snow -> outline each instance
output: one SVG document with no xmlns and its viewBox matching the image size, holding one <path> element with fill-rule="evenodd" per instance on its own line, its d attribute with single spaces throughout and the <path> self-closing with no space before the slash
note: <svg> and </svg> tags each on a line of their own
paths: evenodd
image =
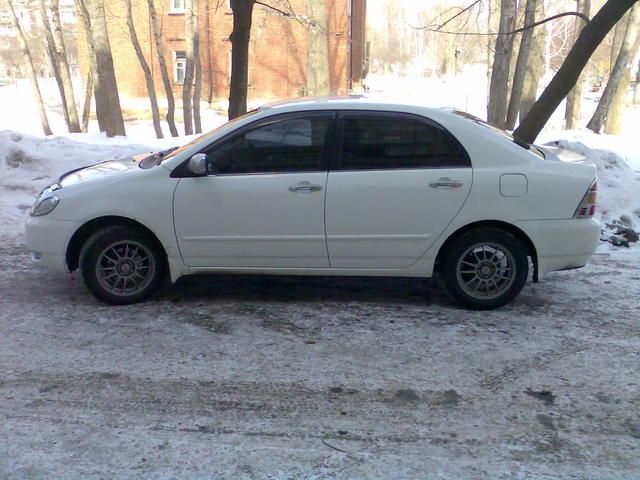
<svg viewBox="0 0 640 480">
<path fill-rule="evenodd" d="M 61 174 L 69 170 L 111 159 L 117 159 L 152 150 L 151 146 L 133 144 L 126 138 L 108 139 L 100 135 L 78 134 L 68 137 L 37 137 L 13 131 L 0 131 L 0 220 L 10 231 L 20 228 L 37 193 L 58 179 Z"/>
<path fill-rule="evenodd" d="M 598 178 L 598 198 L 597 215 L 603 226 L 604 233 L 603 237 L 608 238 L 618 230 L 617 225 L 622 225 L 633 228 L 636 232 L 640 231 L 640 150 L 635 142 L 631 142 L 624 138 L 605 135 L 597 135 L 587 129 L 564 132 L 545 132 L 539 138 L 539 143 L 555 146 L 575 152 L 596 165 Z M 630 244 L 635 247 L 640 247 L 640 241 Z"/>
</svg>

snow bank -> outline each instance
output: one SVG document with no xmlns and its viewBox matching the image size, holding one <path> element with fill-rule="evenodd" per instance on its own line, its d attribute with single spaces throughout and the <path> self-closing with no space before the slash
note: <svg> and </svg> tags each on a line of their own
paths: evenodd
<svg viewBox="0 0 640 480">
<path fill-rule="evenodd" d="M 637 235 L 640 230 L 640 171 L 640 148 L 635 144 L 626 141 L 621 137 L 597 135 L 587 130 L 564 132 L 557 139 L 549 141 L 550 137 L 546 138 L 547 144 L 573 151 L 584 156 L 596 165 L 598 172 L 598 215 L 603 225 L 603 240 L 618 245 L 631 242 L 640 248 L 640 242 L 637 242 Z"/>
<path fill-rule="evenodd" d="M 69 170 L 106 160 L 124 158 L 142 152 L 153 150 L 154 147 L 128 143 L 127 137 L 109 139 L 101 135 L 75 134 L 76 141 L 65 137 L 51 137 L 41 138 L 10 131 L 0 131 L 0 220 L 3 226 L 3 233 L 21 230 L 23 222 L 38 192 L 58 179 L 61 174 Z M 84 139 L 85 143 L 78 141 Z"/>
</svg>

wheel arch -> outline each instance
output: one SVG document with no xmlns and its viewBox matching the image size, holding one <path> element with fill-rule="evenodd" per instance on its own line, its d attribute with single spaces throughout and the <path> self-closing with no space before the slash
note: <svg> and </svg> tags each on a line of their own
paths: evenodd
<svg viewBox="0 0 640 480">
<path fill-rule="evenodd" d="M 495 220 L 484 220 L 471 223 L 464 226 L 453 232 L 440 247 L 436 257 L 436 265 L 438 265 L 443 256 L 447 251 L 451 244 L 458 238 L 468 232 L 474 230 L 479 230 L 485 228 L 495 228 L 506 231 L 510 233 L 520 240 L 527 250 L 530 257 L 531 257 L 534 268 L 533 277 L 534 282 L 538 282 L 538 257 L 537 250 L 533 242 L 525 232 L 516 226 L 507 222 Z"/>
<path fill-rule="evenodd" d="M 76 230 L 68 244 L 66 252 L 66 262 L 68 269 L 72 272 L 79 267 L 80 254 L 82 247 L 91 235 L 101 228 L 119 225 L 130 227 L 142 232 L 150 238 L 160 250 L 165 258 L 167 258 L 167 252 L 162 243 L 154 232 L 140 222 L 126 217 L 113 215 L 98 217 L 88 221 Z"/>
</svg>

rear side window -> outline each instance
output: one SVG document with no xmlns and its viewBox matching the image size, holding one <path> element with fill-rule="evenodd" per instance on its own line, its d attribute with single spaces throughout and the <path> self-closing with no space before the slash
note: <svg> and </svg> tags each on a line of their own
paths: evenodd
<svg viewBox="0 0 640 480">
<path fill-rule="evenodd" d="M 468 155 L 460 143 L 450 133 L 440 126 L 420 119 L 398 115 L 372 115 L 362 114 L 343 117 L 340 123 L 341 152 L 339 170 L 441 168 L 471 167 L 471 163 Z"/>
<path fill-rule="evenodd" d="M 327 115 L 312 115 L 299 117 L 281 119 L 250 130 L 216 145 L 207 152 L 209 171 L 222 174 L 283 173 L 294 172 L 317 171 L 321 169 L 321 158 L 331 118 Z"/>
</svg>

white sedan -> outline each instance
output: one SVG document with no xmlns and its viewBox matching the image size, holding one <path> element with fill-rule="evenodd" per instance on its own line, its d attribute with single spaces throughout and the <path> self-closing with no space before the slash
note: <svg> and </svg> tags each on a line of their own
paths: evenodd
<svg viewBox="0 0 640 480">
<path fill-rule="evenodd" d="M 116 305 L 142 301 L 155 291 L 168 271 L 173 282 L 185 274 L 216 273 L 430 277 L 438 271 L 451 295 L 467 308 L 494 309 L 514 299 L 525 285 L 532 264 L 534 281 L 547 272 L 582 267 L 588 262 L 598 243 L 600 227 L 594 217 L 596 198 L 596 168 L 589 163 L 560 161 L 551 149 L 525 145 L 465 113 L 355 98 L 301 100 L 272 104 L 251 112 L 179 148 L 125 161 L 110 161 L 66 173 L 38 196 L 26 225 L 26 239 L 35 263 L 70 272 L 79 268 L 90 291 L 99 299 Z"/>
</svg>

